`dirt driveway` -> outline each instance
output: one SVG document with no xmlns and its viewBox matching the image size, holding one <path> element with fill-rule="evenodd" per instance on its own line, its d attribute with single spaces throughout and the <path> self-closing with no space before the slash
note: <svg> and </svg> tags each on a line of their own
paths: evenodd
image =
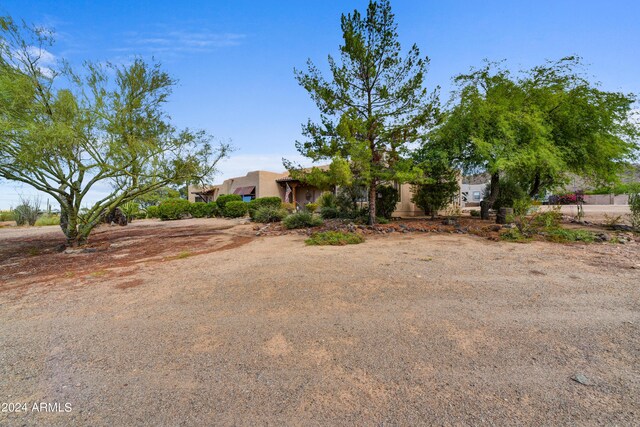
<svg viewBox="0 0 640 427">
<path fill-rule="evenodd" d="M 0 425 L 353 425 L 487 424 L 510 425 L 638 425 L 640 415 L 640 244 L 561 245 L 546 243 L 516 244 L 492 242 L 473 236 L 429 233 L 374 236 L 361 245 L 344 247 L 305 247 L 302 236 L 256 237 L 250 226 L 221 220 L 210 220 L 104 229 L 95 238 L 104 245 L 117 245 L 108 258 L 99 252 L 76 255 L 48 252 L 56 243 L 55 233 L 22 245 L 23 257 L 57 260 L 62 269 L 48 268 L 21 275 L 21 258 L 5 256 L 20 240 L 0 237 L 0 272 L 0 394 L 2 402 L 29 403 L 28 412 L 0 414 Z M 63 412 L 32 412 L 33 402 L 58 403 Z M 143 239 L 142 227 L 157 238 Z M 579 374 L 585 385 L 571 379 Z"/>
</svg>

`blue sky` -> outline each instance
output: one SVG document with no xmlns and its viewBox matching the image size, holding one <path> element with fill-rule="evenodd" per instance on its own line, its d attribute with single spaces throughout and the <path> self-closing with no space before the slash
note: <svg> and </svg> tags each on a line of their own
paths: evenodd
<svg viewBox="0 0 640 427">
<path fill-rule="evenodd" d="M 368 1 L 184 1 L 70 1 L 0 0 L 0 14 L 55 28 L 58 42 L 50 51 L 57 58 L 64 58 L 77 65 L 86 60 L 126 63 L 135 55 L 158 60 L 179 82 L 167 107 L 176 125 L 207 130 L 220 139 L 231 140 L 236 149 L 231 158 L 220 165 L 221 173 L 216 181 L 257 169 L 282 170 L 281 157 L 299 160 L 293 143 L 301 137 L 301 123 L 317 116 L 317 110 L 304 90 L 298 86 L 293 76 L 293 67 L 304 68 L 307 57 L 324 66 L 328 54 L 335 54 L 341 41 L 339 25 L 340 15 L 356 8 L 363 11 Z M 579 54 L 590 65 L 589 72 L 608 90 L 640 93 L 640 2 L 630 0 L 536 1 L 471 0 L 467 1 L 420 1 L 394 0 L 392 5 L 399 28 L 400 40 L 405 48 L 414 42 L 431 60 L 431 70 L 427 78 L 428 87 L 442 86 L 442 99 L 447 99 L 451 77 L 481 63 L 484 58 L 495 60 L 506 59 L 513 69 L 525 68 L 570 54 Z M 20 195 L 35 194 L 29 188 L 10 183 L 0 183 L 0 209 L 16 205 Z"/>
</svg>

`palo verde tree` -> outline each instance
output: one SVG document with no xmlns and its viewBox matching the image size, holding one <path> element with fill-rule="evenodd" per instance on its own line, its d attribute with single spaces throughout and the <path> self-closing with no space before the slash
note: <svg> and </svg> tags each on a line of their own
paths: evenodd
<svg viewBox="0 0 640 427">
<path fill-rule="evenodd" d="M 62 229 L 66 236 L 68 245 L 75 246 L 85 243 L 102 216 L 119 206 L 168 185 L 204 179 L 214 174 L 217 161 L 227 155 L 229 148 L 227 144 L 213 145 L 211 137 L 204 132 L 178 131 L 170 122 L 163 107 L 176 82 L 157 65 L 150 65 L 138 59 L 128 66 L 100 66 L 87 64 L 82 74 L 75 74 L 67 65 L 57 67 L 42 60 L 52 42 L 51 35 L 44 30 L 18 24 L 8 17 L 1 17 L 0 25 L 0 178 L 24 183 L 51 196 L 60 204 Z M 88 194 L 99 184 L 113 188 L 102 199 L 81 211 Z"/>
<path fill-rule="evenodd" d="M 406 151 L 409 144 L 418 141 L 430 123 L 437 100 L 435 92 L 430 95 L 424 85 L 429 60 L 421 56 L 418 47 L 413 45 L 403 58 L 398 40 L 397 27 L 388 1 L 371 1 L 364 16 L 357 11 L 342 16 L 341 23 L 344 44 L 340 46 L 340 62 L 328 57 L 331 79 L 325 79 L 319 69 L 309 59 L 307 72 L 294 71 L 299 84 L 307 90 L 320 111 L 320 123 L 309 122 L 303 126 L 303 133 L 309 141 L 295 143 L 299 152 L 315 161 L 332 159 L 338 157 L 348 161 L 355 180 L 368 188 L 369 200 L 369 223 L 374 224 L 376 220 L 376 189 L 379 184 L 392 181 L 407 182 L 413 173 Z"/>
<path fill-rule="evenodd" d="M 499 196 L 501 176 L 509 175 L 533 197 L 543 191 L 563 184 L 571 173 L 599 182 L 615 181 L 623 166 L 632 159 L 637 148 L 638 128 L 631 118 L 635 95 L 602 91 L 597 85 L 589 82 L 580 71 L 582 67 L 579 58 L 567 57 L 521 73 L 515 76 L 498 63 L 487 63 L 484 67 L 456 77 L 458 89 L 454 94 L 453 105 L 446 113 L 444 122 L 434 131 L 432 138 L 449 151 L 466 172 L 487 171 L 491 177 L 489 197 L 484 200 L 490 208 Z"/>
</svg>

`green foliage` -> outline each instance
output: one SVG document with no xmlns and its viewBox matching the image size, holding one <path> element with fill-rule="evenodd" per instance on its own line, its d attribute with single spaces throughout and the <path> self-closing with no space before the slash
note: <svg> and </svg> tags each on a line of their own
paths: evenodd
<svg viewBox="0 0 640 427">
<path fill-rule="evenodd" d="M 479 217 L 480 215 L 480 211 L 475 209 L 470 211 L 470 215 L 473 217 Z"/>
<path fill-rule="evenodd" d="M 349 244 L 356 244 L 363 243 L 365 240 L 361 234 L 339 231 L 327 231 L 325 232 L 314 233 L 304 242 L 308 245 L 328 245 L 341 246 Z"/>
<path fill-rule="evenodd" d="M 207 202 L 208 210 L 208 217 L 218 217 L 222 216 L 221 210 L 219 208 L 216 202 Z"/>
<path fill-rule="evenodd" d="M 157 206 L 150 206 L 146 208 L 146 217 L 149 218 L 159 218 L 159 207 Z"/>
<path fill-rule="evenodd" d="M 547 230 L 546 235 L 547 240 L 554 242 L 561 243 L 575 242 L 579 241 L 583 242 L 590 243 L 595 241 L 595 236 L 592 232 L 585 230 L 573 229 L 555 228 L 553 229 Z"/>
<path fill-rule="evenodd" d="M 589 190 L 584 192 L 584 194 L 600 195 L 601 194 L 616 194 L 614 195 L 627 194 L 640 193 L 640 183 L 636 182 L 630 183 L 623 183 L 612 185 L 599 187 L 593 190 Z"/>
<path fill-rule="evenodd" d="M 377 217 L 381 217 L 383 218 L 390 219 L 393 213 L 396 209 L 397 204 L 400 198 L 399 192 L 392 186 L 381 186 L 383 185 L 377 187 L 377 194 L 376 211 Z"/>
<path fill-rule="evenodd" d="M 632 113 L 635 95 L 603 91 L 586 79 L 580 58 L 568 57 L 530 69 L 514 76 L 500 64 L 491 63 L 455 78 L 458 88 L 452 107 L 445 116 L 443 123 L 434 133 L 433 137 L 439 144 L 455 153 L 454 158 L 468 171 L 485 170 L 491 174 L 497 191 L 486 199 L 490 204 L 500 192 L 502 175 L 506 174 L 519 183 L 524 192 L 531 196 L 537 196 L 546 189 L 551 189 L 566 182 L 569 173 L 574 173 L 593 182 L 615 182 L 626 162 L 635 158 L 639 129 Z"/>
<path fill-rule="evenodd" d="M 224 216 L 228 218 L 234 218 L 243 217 L 247 214 L 248 210 L 248 203 L 242 201 L 232 200 L 226 202 L 222 211 Z"/>
<path fill-rule="evenodd" d="M 234 194 L 225 194 L 218 196 L 216 200 L 216 203 L 218 207 L 221 212 L 224 212 L 224 210 L 226 203 L 233 201 L 242 201 L 242 197 L 240 195 Z"/>
<path fill-rule="evenodd" d="M 120 210 L 125 216 L 128 222 L 132 222 L 134 218 L 136 218 L 140 210 L 139 204 L 133 201 L 129 201 L 119 206 Z"/>
<path fill-rule="evenodd" d="M 555 228 L 559 227 L 562 219 L 562 212 L 558 209 L 552 209 L 547 211 L 543 212 L 536 213 L 532 218 L 532 223 L 535 227 L 544 229 L 548 229 Z"/>
<path fill-rule="evenodd" d="M 316 180 L 326 188 L 331 184 L 336 184 L 330 177 L 340 177 L 342 186 L 361 185 L 374 195 L 368 206 L 369 222 L 376 223 L 376 191 L 379 183 L 393 181 L 406 182 L 414 175 L 413 164 L 400 156 L 411 144 L 420 140 L 421 135 L 432 122 L 436 99 L 435 93 L 430 95 L 424 85 L 429 59 L 422 57 L 416 45 L 411 46 L 407 54 L 403 55 L 389 1 L 384 0 L 379 2 L 370 1 L 365 16 L 356 11 L 341 17 L 341 26 L 344 43 L 340 48 L 340 60 L 329 57 L 330 79 L 325 79 L 319 68 L 309 61 L 307 73 L 296 70 L 296 78 L 301 86 L 308 91 L 321 113 L 320 123 L 309 122 L 302 128 L 307 141 L 295 143 L 299 153 L 316 161 L 332 159 L 336 166 L 335 170 L 326 173 L 330 178 Z"/>
<path fill-rule="evenodd" d="M 388 219 L 384 217 L 378 217 L 377 219 L 377 223 L 380 224 L 388 224 L 390 222 L 389 219 Z"/>
<path fill-rule="evenodd" d="M 327 206 L 325 207 L 321 207 L 320 210 L 320 216 L 324 219 L 331 219 L 338 218 L 340 217 L 340 213 L 338 209 L 334 206 Z"/>
<path fill-rule="evenodd" d="M 293 213 L 285 217 L 283 221 L 283 225 L 288 229 L 304 228 L 309 227 L 313 227 L 318 226 L 323 224 L 323 220 L 319 218 L 311 213 L 304 211 Z"/>
<path fill-rule="evenodd" d="M 253 220 L 260 223 L 279 222 L 289 214 L 285 209 L 272 206 L 267 205 L 260 207 L 254 212 Z"/>
<path fill-rule="evenodd" d="M 308 203 L 305 205 L 305 209 L 310 212 L 313 213 L 317 211 L 319 206 L 319 203 Z"/>
<path fill-rule="evenodd" d="M 139 204 L 141 208 L 145 209 L 151 206 L 155 206 L 159 205 L 163 201 L 169 199 L 177 198 L 181 198 L 179 191 L 167 186 L 159 188 L 142 195 L 136 198 L 135 202 Z"/>
<path fill-rule="evenodd" d="M 630 221 L 632 226 L 636 231 L 640 232 L 640 192 L 629 194 L 629 205 L 631 212 L 630 217 Z"/>
<path fill-rule="evenodd" d="M 419 167 L 422 172 L 412 187 L 412 202 L 434 218 L 438 212 L 450 204 L 455 194 L 459 191 L 458 178 L 458 172 L 451 166 L 453 162 L 448 152 L 440 147 L 432 141 L 426 141 L 420 149 L 413 153 L 413 159 Z"/>
<path fill-rule="evenodd" d="M 36 199 L 33 200 L 23 199 L 21 204 L 14 209 L 14 216 L 17 226 L 28 225 L 33 226 L 35 223 L 38 217 L 40 209 L 39 208 L 39 201 Z"/>
<path fill-rule="evenodd" d="M 256 211 L 262 207 L 270 207 L 276 209 L 274 210 L 280 209 L 282 205 L 282 201 L 279 197 L 275 196 L 273 197 L 266 197 L 258 198 L 251 200 L 248 204 L 248 209 L 249 215 L 253 220 Z"/>
<path fill-rule="evenodd" d="M 516 200 L 522 200 L 527 198 L 528 196 L 526 192 L 516 180 L 508 177 L 500 179 L 499 193 L 493 205 L 493 209 L 498 210 L 503 207 L 509 207 L 513 208 Z M 485 190 L 486 198 L 491 198 L 491 184 L 488 184 Z"/>
<path fill-rule="evenodd" d="M 14 212 L 13 210 L 8 210 L 4 211 L 0 211 L 0 222 L 9 221 L 14 221 L 15 217 Z"/>
<path fill-rule="evenodd" d="M 168 199 L 161 203 L 158 207 L 158 217 L 163 220 L 174 220 L 181 219 L 190 214 L 190 202 L 186 200 L 182 199 Z"/>
<path fill-rule="evenodd" d="M 229 148 L 227 144 L 212 145 L 212 138 L 203 131 L 178 130 L 171 122 L 164 108 L 176 82 L 156 64 L 150 64 L 138 58 L 125 65 L 76 61 L 85 64 L 74 71 L 64 59 L 54 64 L 46 63 L 41 49 L 48 49 L 53 43 L 52 33 L 24 24 L 19 24 L 9 17 L 0 17 L 0 136 L 12 135 L 0 138 L 0 179 L 22 182 L 50 196 L 60 204 L 61 218 L 60 224 L 70 246 L 85 244 L 91 232 L 100 222 L 103 214 L 163 187 L 210 179 L 214 175 L 216 162 L 227 155 Z M 81 214 L 80 207 L 86 205 L 86 197 L 97 185 L 104 189 L 109 183 L 112 190 Z"/>
<path fill-rule="evenodd" d="M 336 206 L 336 198 L 334 194 L 334 193 L 327 191 L 323 192 L 317 200 L 317 202 L 321 208 L 327 207 L 331 207 L 335 208 Z"/>
<path fill-rule="evenodd" d="M 203 202 L 196 202 L 190 204 L 189 208 L 189 212 L 193 218 L 201 218 L 212 217 L 215 213 L 215 209 L 217 209 L 217 205 L 207 203 Z"/>
<path fill-rule="evenodd" d="M 38 217 L 38 218 L 35 223 L 35 226 L 46 226 L 59 225 L 60 223 L 60 216 L 58 215 L 45 213 Z"/>
<path fill-rule="evenodd" d="M 513 214 L 519 216 L 528 214 L 533 205 L 531 198 L 527 196 L 523 198 L 513 200 Z"/>
<path fill-rule="evenodd" d="M 522 243 L 531 241 L 531 237 L 522 233 L 519 228 L 513 228 L 508 230 L 505 232 L 500 234 L 500 239 L 503 240 L 513 242 L 517 242 Z"/>
</svg>

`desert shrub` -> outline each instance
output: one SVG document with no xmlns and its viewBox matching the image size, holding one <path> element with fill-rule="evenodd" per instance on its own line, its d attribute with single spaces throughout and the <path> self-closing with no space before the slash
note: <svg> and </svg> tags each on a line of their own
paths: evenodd
<svg viewBox="0 0 640 427">
<path fill-rule="evenodd" d="M 293 213 L 283 219 L 283 223 L 286 228 L 291 229 L 299 228 L 312 227 L 322 225 L 323 222 L 322 219 L 315 216 L 311 213 L 304 211 Z"/>
<path fill-rule="evenodd" d="M 135 219 L 146 219 L 147 217 L 147 215 L 146 211 L 142 210 L 139 210 L 135 215 Z"/>
<path fill-rule="evenodd" d="M 203 202 L 196 202 L 190 204 L 189 209 L 189 213 L 195 218 L 201 218 L 210 217 L 214 216 L 214 206 L 217 210 L 217 205 L 207 203 Z"/>
<path fill-rule="evenodd" d="M 219 196 L 216 200 L 216 203 L 221 212 L 224 212 L 225 205 L 229 202 L 234 201 L 242 201 L 242 197 L 240 195 L 232 194 L 224 194 Z"/>
<path fill-rule="evenodd" d="M 158 217 L 163 220 L 172 220 L 181 219 L 189 214 L 190 210 L 190 202 L 186 200 L 182 199 L 168 199 L 160 204 L 158 207 Z"/>
<path fill-rule="evenodd" d="M 228 218 L 237 218 L 245 216 L 247 214 L 248 208 L 247 203 L 242 201 L 235 200 L 233 201 L 229 201 L 225 203 L 223 211 L 223 215 Z"/>
<path fill-rule="evenodd" d="M 250 201 L 248 204 L 248 209 L 249 215 L 253 220 L 256 211 L 262 207 L 271 207 L 275 209 L 279 209 L 282 205 L 282 200 L 278 197 L 261 197 Z"/>
<path fill-rule="evenodd" d="M 131 201 L 124 203 L 118 207 L 125 216 L 127 220 L 127 222 L 132 222 L 134 218 L 136 218 L 138 213 L 140 210 L 140 205 L 134 201 Z"/>
<path fill-rule="evenodd" d="M 14 211 L 10 210 L 6 210 L 8 211 L 0 211 L 0 222 L 7 221 L 13 221 L 14 219 Z"/>
<path fill-rule="evenodd" d="M 562 219 L 562 212 L 558 209 L 554 209 L 543 212 L 537 213 L 532 219 L 532 226 L 539 228 L 549 229 L 550 228 L 556 228 L 559 226 Z"/>
<path fill-rule="evenodd" d="M 570 229 L 558 228 L 546 230 L 546 238 L 551 241 L 561 243 L 581 241 L 584 242 L 591 242 L 595 241 L 595 236 L 592 232 L 585 230 Z"/>
<path fill-rule="evenodd" d="M 207 215 L 210 217 L 218 217 L 222 216 L 221 210 L 219 208 L 216 202 L 207 202 L 208 209 L 209 214 Z"/>
<path fill-rule="evenodd" d="M 629 215 L 631 225 L 634 229 L 636 231 L 640 232 L 640 192 L 636 192 L 638 193 L 633 193 L 629 195 L 629 205 L 631 212 L 630 217 Z"/>
<path fill-rule="evenodd" d="M 274 222 L 278 222 L 285 218 L 289 214 L 286 210 L 282 208 L 277 208 L 273 206 L 263 206 L 254 211 L 253 221 L 264 223 Z"/>
<path fill-rule="evenodd" d="M 327 206 L 325 207 L 321 207 L 320 210 L 320 216 L 324 219 L 329 219 L 338 218 L 340 213 L 336 207 Z"/>
<path fill-rule="evenodd" d="M 35 222 L 35 226 L 44 226 L 59 225 L 60 223 L 60 216 L 58 215 L 45 213 L 40 216 Z"/>
<path fill-rule="evenodd" d="M 323 192 L 317 200 L 317 202 L 321 208 L 328 207 L 335 208 L 336 206 L 336 197 L 332 192 L 326 191 L 327 192 Z"/>
<path fill-rule="evenodd" d="M 281 205 L 281 207 L 287 211 L 289 213 L 291 213 L 295 211 L 296 210 L 295 205 L 294 203 L 287 202 L 283 202 Z"/>
<path fill-rule="evenodd" d="M 376 220 L 377 223 L 380 224 L 388 224 L 390 220 L 384 217 L 377 217 Z"/>
<path fill-rule="evenodd" d="M 313 213 L 317 211 L 319 206 L 319 203 L 308 203 L 305 205 L 305 209 L 309 212 Z"/>
<path fill-rule="evenodd" d="M 480 215 L 480 210 L 475 210 L 475 209 L 470 211 L 470 215 L 473 217 L 479 217 Z"/>
<path fill-rule="evenodd" d="M 529 236 L 521 232 L 519 228 L 511 228 L 505 232 L 500 234 L 500 239 L 503 240 L 513 242 L 527 242 L 531 240 Z"/>
<path fill-rule="evenodd" d="M 23 200 L 23 203 L 14 209 L 14 217 L 16 222 L 19 226 L 23 225 L 27 225 L 33 226 L 37 220 L 39 211 L 39 207 L 37 202 L 27 201 L 29 200 Z"/>
<path fill-rule="evenodd" d="M 327 231 L 312 234 L 305 242 L 308 245 L 342 245 L 363 243 L 365 240 L 361 234 L 339 231 Z"/>
<path fill-rule="evenodd" d="M 525 197 L 523 198 L 517 199 L 513 201 L 513 211 L 514 215 L 519 216 L 527 215 L 532 207 L 533 206 L 532 201 L 530 197 Z"/>
<path fill-rule="evenodd" d="M 387 219 L 391 218 L 393 213 L 396 209 L 396 206 L 400 198 L 399 193 L 394 187 L 390 186 L 379 186 L 377 189 L 376 212 L 376 216 L 383 217 Z"/>
<path fill-rule="evenodd" d="M 149 218 L 158 218 L 159 216 L 159 207 L 157 206 L 150 206 L 146 208 L 146 217 Z"/>
</svg>

